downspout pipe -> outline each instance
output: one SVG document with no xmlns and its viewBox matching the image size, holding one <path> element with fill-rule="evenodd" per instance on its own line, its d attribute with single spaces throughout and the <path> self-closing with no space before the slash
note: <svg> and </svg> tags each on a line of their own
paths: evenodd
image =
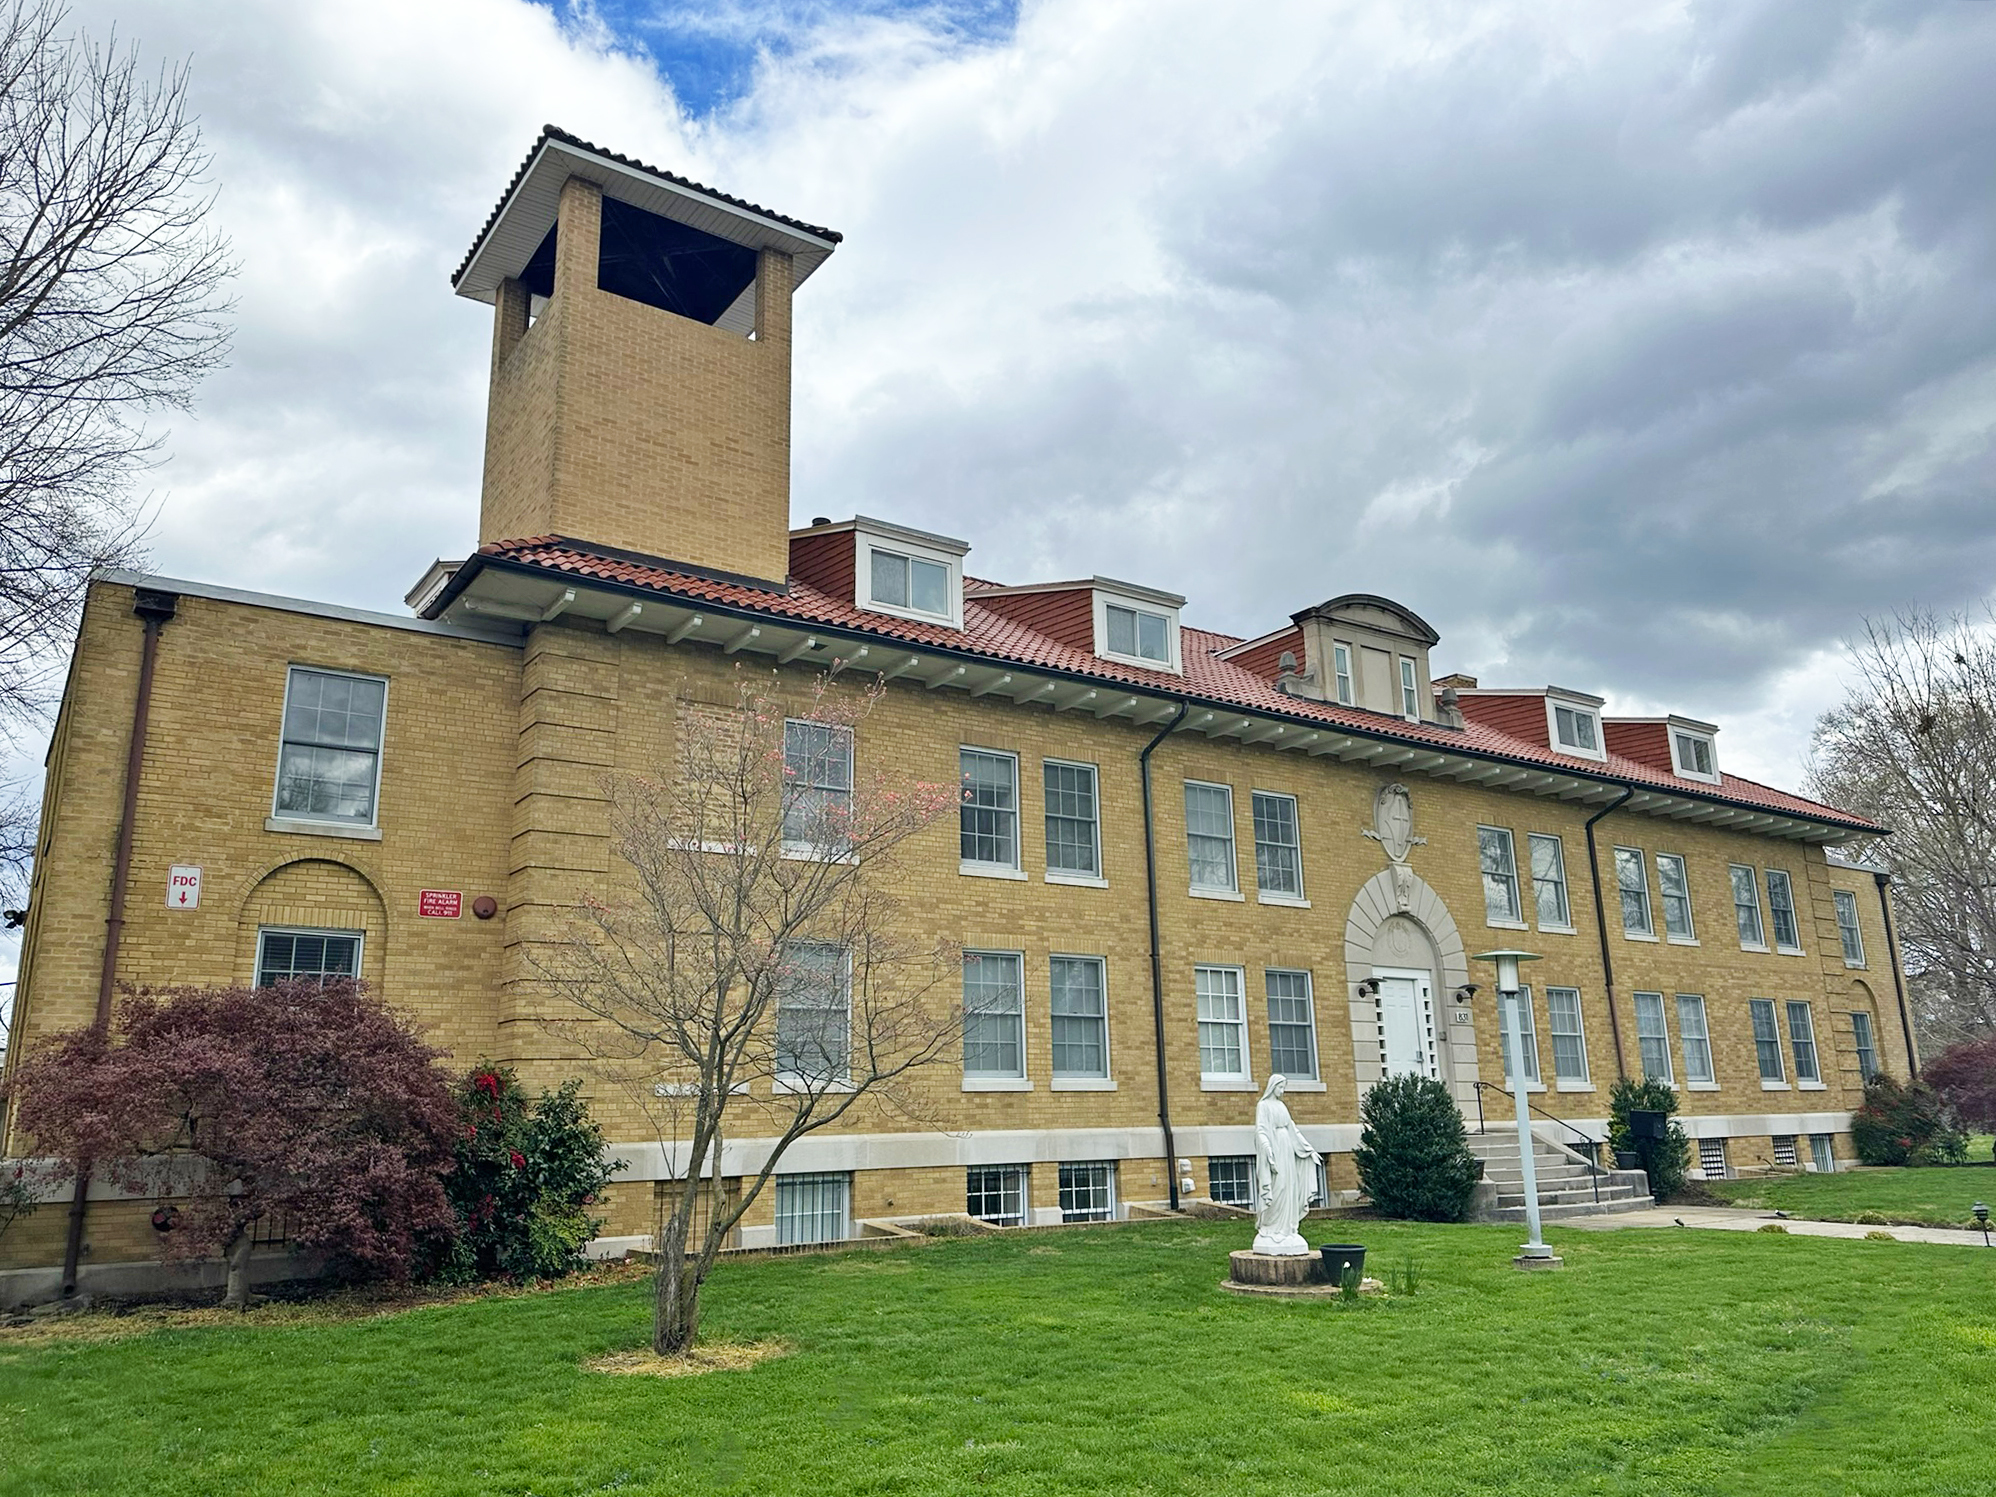
<svg viewBox="0 0 1996 1497">
<path fill-rule="evenodd" d="M 1897 1003 L 1907 1057 L 1909 1080 L 1917 1080 L 1919 1073 L 1917 1053 L 1909 1013 L 1902 967 L 1897 946 L 1889 894 L 1891 879 L 1889 873 L 1873 870 L 1888 946 L 1888 956 L 1892 965 Z"/>
<path fill-rule="evenodd" d="M 120 824 L 115 852 L 106 936 L 92 1030 L 103 1036 L 109 1029 L 128 891 L 139 787 L 146 748 L 150 705 L 160 635 L 164 624 L 176 616 L 178 599 L 176 594 L 142 588 L 136 590 L 133 613 L 143 621 L 144 628 L 139 678 L 129 737 Z M 90 1160 L 80 1162 L 69 1213 L 62 1277 L 61 1297 L 70 1298 L 76 1293 L 91 1177 Z"/>
<path fill-rule="evenodd" d="M 1162 1134 L 1171 1210 L 1177 1211 L 1180 1207 L 1175 1137 L 1170 1118 L 1166 1037 L 1151 768 L 1151 755 L 1181 725 L 1189 710 L 1189 702 L 1181 700 L 1172 716 L 1141 751 L 1139 757 L 1141 783 L 1150 951 L 1150 962 L 1157 1077 L 1158 1117 Z"/>
<path fill-rule="evenodd" d="M 1605 994 L 1618 1075 L 1622 1080 L 1628 1077 L 1616 1006 L 1614 974 L 1594 829 L 1597 823 L 1622 806 L 1635 794 L 1635 786 L 1624 786 L 1620 796 L 1589 818 L 1584 825 L 1600 951 L 1604 970 Z"/>
</svg>

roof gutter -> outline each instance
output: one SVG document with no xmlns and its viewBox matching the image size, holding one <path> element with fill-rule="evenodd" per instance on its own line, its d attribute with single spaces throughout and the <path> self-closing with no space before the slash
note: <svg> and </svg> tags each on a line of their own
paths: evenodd
<svg viewBox="0 0 1996 1497">
<path fill-rule="evenodd" d="M 1625 786 L 1621 795 L 1588 819 L 1584 825 L 1601 958 L 1603 963 L 1605 994 L 1618 1077 L 1624 1079 L 1628 1076 L 1616 1007 L 1614 974 L 1594 829 L 1598 822 L 1625 804 L 1635 794 L 1635 786 Z"/>
<path fill-rule="evenodd" d="M 1233 702 L 1182 697 L 1168 690 L 1049 665 L 1008 661 L 953 645 L 899 640 L 840 624 L 783 617 L 740 605 L 678 595 L 667 590 L 608 579 L 575 576 L 550 567 L 473 553 L 425 609 L 426 618 L 438 620 L 484 569 L 489 569 L 641 599 L 659 600 L 700 613 L 780 626 L 869 645 L 923 652 L 949 661 L 996 669 L 1023 670 L 1046 677 L 1208 707 L 1217 713 L 1245 715 L 1322 732 L 1569 778 L 1634 794 L 1640 792 L 1828 828 L 1841 834 L 1874 837 L 1890 835 L 1890 828 L 1762 806 L 1686 787 L 1640 783 L 1566 764 L 1552 765 L 1464 745 L 1427 744 L 1386 731 Z"/>
<path fill-rule="evenodd" d="M 1139 753 L 1149 928 L 1151 985 L 1156 1056 L 1158 1110 L 1169 1189 L 1169 1206 L 1175 1213 L 1180 1207 L 1175 1136 L 1170 1119 L 1158 891 L 1156 865 L 1151 767 L 1151 755 L 1182 723 L 1189 711 L 1190 703 L 1180 699 L 1174 714 Z"/>
</svg>

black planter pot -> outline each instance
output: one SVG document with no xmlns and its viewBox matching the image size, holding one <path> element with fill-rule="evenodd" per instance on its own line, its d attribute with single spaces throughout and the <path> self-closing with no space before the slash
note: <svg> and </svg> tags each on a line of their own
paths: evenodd
<svg viewBox="0 0 1996 1497">
<path fill-rule="evenodd" d="M 1320 1246 L 1319 1250 L 1329 1280 L 1333 1283 L 1341 1283 L 1347 1267 L 1362 1281 L 1364 1275 L 1365 1246 L 1345 1244 L 1328 1244 Z"/>
<path fill-rule="evenodd" d="M 1640 1153 L 1632 1150 L 1617 1150 L 1614 1155 L 1616 1170 L 1638 1170 L 1643 1167 Z"/>
</svg>

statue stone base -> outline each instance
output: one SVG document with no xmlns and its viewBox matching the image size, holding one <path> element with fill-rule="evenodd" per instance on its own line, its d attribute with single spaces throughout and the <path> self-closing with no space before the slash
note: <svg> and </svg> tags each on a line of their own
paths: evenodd
<svg viewBox="0 0 1996 1497">
<path fill-rule="evenodd" d="M 1283 1287 L 1297 1287 L 1330 1283 L 1329 1275 L 1321 1255 L 1270 1254 L 1260 1250 L 1258 1238 L 1256 1250 L 1230 1252 L 1229 1276 L 1236 1283 Z"/>
<path fill-rule="evenodd" d="M 1276 1257 L 1291 1257 L 1310 1256 L 1313 1251 L 1299 1233 L 1291 1231 L 1286 1234 L 1267 1232 L 1257 1232 L 1252 1247 L 1252 1254 Z"/>
</svg>

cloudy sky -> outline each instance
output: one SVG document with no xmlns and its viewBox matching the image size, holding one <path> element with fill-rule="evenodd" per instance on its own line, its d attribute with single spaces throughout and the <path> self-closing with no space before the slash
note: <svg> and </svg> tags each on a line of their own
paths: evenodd
<svg viewBox="0 0 1996 1497">
<path fill-rule="evenodd" d="M 1869 612 L 1971 606 L 1996 582 L 1996 4 L 1988 0 L 1425 0 L 1114 0 L 933 4 L 632 0 L 550 7 L 514 0 L 80 0 L 80 22 L 137 41 L 151 59 L 190 58 L 223 225 L 243 265 L 234 363 L 168 431 L 151 555 L 161 573 L 389 609 L 433 557 L 463 555 L 475 537 L 489 312 L 451 295 L 447 277 L 544 121 L 847 235 L 799 300 L 794 515 L 872 513 L 970 539 L 974 571 L 1012 581 L 1098 571 L 1187 593 L 1193 621 L 1248 634 L 1345 590 L 1392 594 L 1440 629 L 1436 664 L 1502 684 L 1559 683 L 1720 722 L 1727 767 L 1793 785 L 1813 716 L 1838 695 L 1837 646 Z"/>
</svg>

